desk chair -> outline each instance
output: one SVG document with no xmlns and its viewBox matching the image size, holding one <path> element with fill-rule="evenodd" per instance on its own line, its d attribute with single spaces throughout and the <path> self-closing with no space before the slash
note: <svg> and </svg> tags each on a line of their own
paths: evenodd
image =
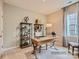
<svg viewBox="0 0 79 59">
<path fill-rule="evenodd" d="M 70 49 L 70 45 L 72 48 L 72 55 L 74 55 L 74 48 L 79 48 L 79 43 L 77 42 L 69 42 L 68 45 L 68 53 Z"/>
<path fill-rule="evenodd" d="M 55 42 L 56 37 L 56 33 L 54 32 L 51 33 L 53 37 L 52 44 L 50 47 L 54 47 L 54 49 L 58 50 L 57 49 L 57 47 L 56 49 L 55 44 L 56 40 Z"/>
</svg>

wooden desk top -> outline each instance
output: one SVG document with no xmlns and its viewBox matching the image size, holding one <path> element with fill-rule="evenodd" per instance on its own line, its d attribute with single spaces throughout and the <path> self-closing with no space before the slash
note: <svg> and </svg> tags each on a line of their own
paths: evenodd
<svg viewBox="0 0 79 59">
<path fill-rule="evenodd" d="M 39 44 L 44 44 L 50 42 L 54 39 L 56 38 L 50 37 L 41 37 L 39 38 L 34 38 L 32 39 L 34 44 L 41 45 Z"/>
<path fill-rule="evenodd" d="M 34 38 L 33 40 L 40 41 L 45 41 L 46 40 L 53 39 L 53 37 L 42 37 L 38 38 Z"/>
</svg>

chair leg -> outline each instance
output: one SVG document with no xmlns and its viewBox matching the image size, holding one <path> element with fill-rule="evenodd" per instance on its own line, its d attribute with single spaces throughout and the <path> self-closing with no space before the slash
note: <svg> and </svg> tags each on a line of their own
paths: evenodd
<svg viewBox="0 0 79 59">
<path fill-rule="evenodd" d="M 78 59 L 79 57 L 79 45 L 78 47 Z"/>
<path fill-rule="evenodd" d="M 72 45 L 72 55 L 74 55 L 74 47 Z"/>
<path fill-rule="evenodd" d="M 46 45 L 46 51 L 47 49 L 47 43 Z"/>
<path fill-rule="evenodd" d="M 78 59 L 79 57 L 79 52 L 78 54 Z"/>
<path fill-rule="evenodd" d="M 56 46 L 55 45 L 55 41 L 53 41 L 51 46 L 50 47 Z"/>
<path fill-rule="evenodd" d="M 39 46 L 39 54 L 41 51 L 41 46 Z"/>
<path fill-rule="evenodd" d="M 55 40 L 53 43 L 52 41 L 52 46 L 49 47 L 53 47 L 53 49 L 58 50 L 55 45 Z"/>
<path fill-rule="evenodd" d="M 70 49 L 70 44 L 68 44 L 68 53 Z"/>
</svg>

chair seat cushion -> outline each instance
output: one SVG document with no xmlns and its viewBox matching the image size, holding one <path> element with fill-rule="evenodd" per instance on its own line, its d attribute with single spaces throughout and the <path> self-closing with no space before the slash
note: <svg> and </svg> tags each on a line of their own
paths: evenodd
<svg viewBox="0 0 79 59">
<path fill-rule="evenodd" d="M 72 46 L 79 46 L 79 43 L 77 42 L 70 42 L 68 43 Z"/>
</svg>

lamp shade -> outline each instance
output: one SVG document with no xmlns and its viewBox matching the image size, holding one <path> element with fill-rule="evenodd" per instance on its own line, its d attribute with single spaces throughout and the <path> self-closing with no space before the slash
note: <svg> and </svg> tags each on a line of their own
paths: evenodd
<svg viewBox="0 0 79 59">
<path fill-rule="evenodd" d="M 52 24 L 47 24 L 46 27 L 52 27 Z"/>
</svg>

